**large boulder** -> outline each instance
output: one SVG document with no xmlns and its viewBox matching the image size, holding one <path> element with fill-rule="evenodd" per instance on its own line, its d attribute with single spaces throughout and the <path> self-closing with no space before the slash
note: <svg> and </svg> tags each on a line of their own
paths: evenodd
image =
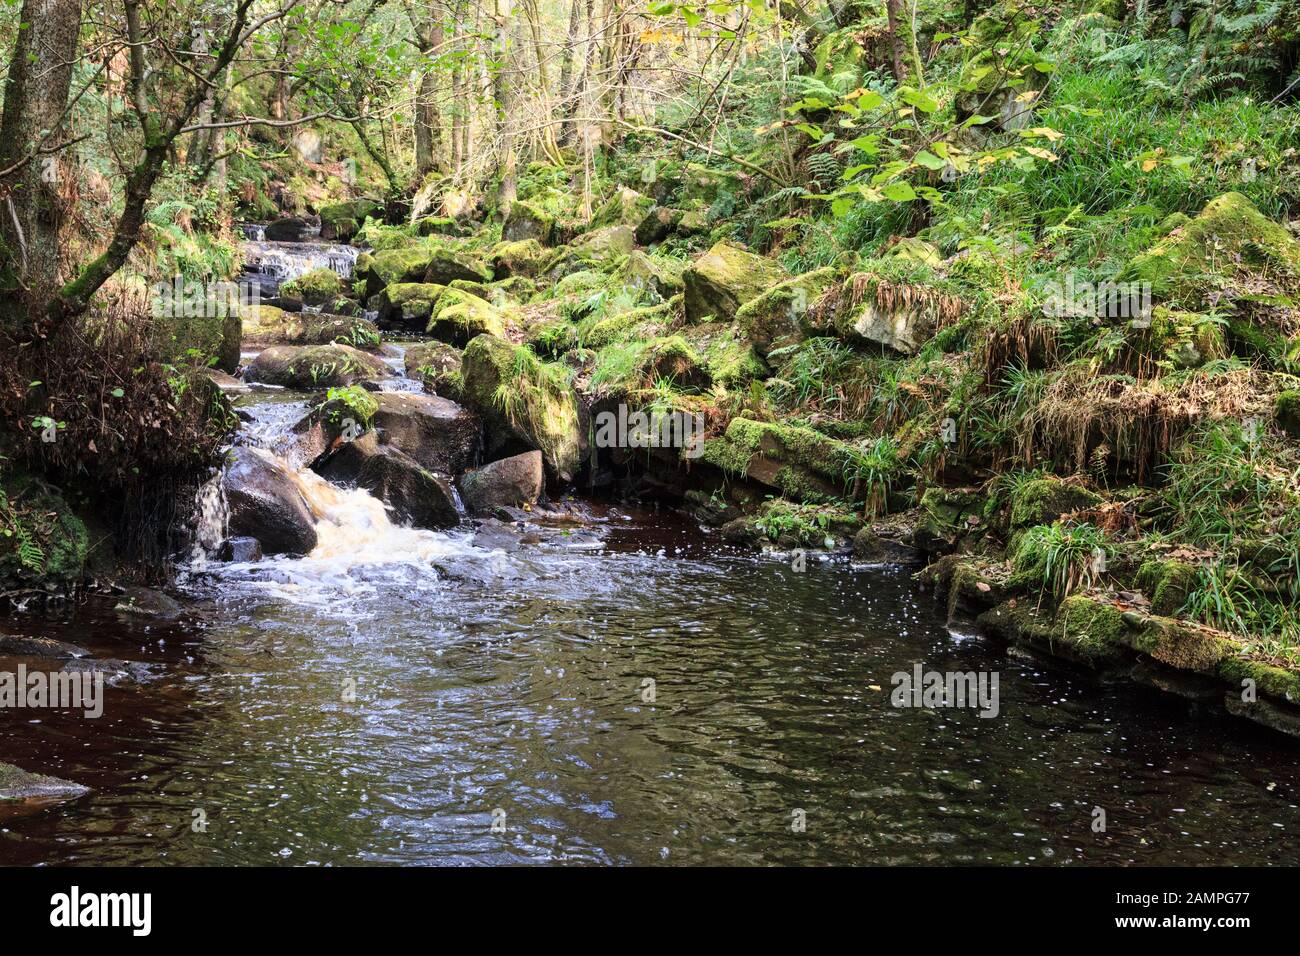
<svg viewBox="0 0 1300 956">
<path fill-rule="evenodd" d="M 531 277 L 537 275 L 548 256 L 547 251 L 536 238 L 511 242 L 502 242 L 493 247 L 489 254 L 496 276 L 502 278 L 517 276 Z"/>
<path fill-rule="evenodd" d="M 712 315 L 716 321 L 731 321 L 739 308 L 788 278 L 788 273 L 775 261 L 748 252 L 727 242 L 719 242 L 689 265 L 683 273 L 685 288 L 685 310 L 688 321 L 699 322 Z"/>
<path fill-rule="evenodd" d="M 817 334 L 833 334 L 856 344 L 881 346 L 904 355 L 913 355 L 941 329 L 959 319 L 966 309 L 966 303 L 955 295 L 925 284 L 894 282 L 865 272 L 848 278 L 840 289 L 819 301 L 816 316 L 801 323 Z"/>
<path fill-rule="evenodd" d="M 635 228 L 644 218 L 646 213 L 655 205 L 655 200 L 625 186 L 620 186 L 609 199 L 596 210 L 591 223 L 596 226 L 619 225 L 627 225 Z"/>
<path fill-rule="evenodd" d="M 268 224 L 264 229 L 263 234 L 266 241 L 298 242 L 315 236 L 317 232 L 317 225 L 304 217 L 287 217 Z"/>
<path fill-rule="evenodd" d="M 373 395 L 378 406 L 371 420 L 380 444 L 394 446 L 423 467 L 446 475 L 457 475 L 476 461 L 480 443 L 480 421 L 476 415 L 455 402 L 439 396 L 408 392 L 380 392 Z"/>
<path fill-rule="evenodd" d="M 354 276 L 365 283 L 366 296 L 374 296 L 390 284 L 401 283 L 422 282 L 434 254 L 434 249 L 426 245 L 417 245 L 360 254 L 354 268 Z"/>
<path fill-rule="evenodd" d="M 382 443 L 376 433 L 370 432 L 356 439 L 342 444 L 315 470 L 331 482 L 363 488 L 385 503 L 399 522 L 418 528 L 443 529 L 455 526 L 459 521 L 454 494 L 448 482 L 405 454 L 395 445 Z"/>
<path fill-rule="evenodd" d="M 231 535 L 257 538 L 265 552 L 305 555 L 315 548 L 317 541 L 314 518 L 296 477 L 284 461 L 264 449 L 240 445 L 233 450 L 232 459 L 222 478 L 223 488 L 229 511 L 228 529 Z"/>
<path fill-rule="evenodd" d="M 554 217 L 529 202 L 518 200 L 513 202 L 503 224 L 502 233 L 502 241 L 515 242 L 534 239 L 543 244 L 550 243 L 555 223 Z"/>
<path fill-rule="evenodd" d="M 462 347 L 475 337 L 482 334 L 504 336 L 505 323 L 502 311 L 475 294 L 459 288 L 448 288 L 440 295 L 433 313 L 424 330 L 438 339 Z"/>
<path fill-rule="evenodd" d="M 544 471 L 541 451 L 536 450 L 499 460 L 467 473 L 460 481 L 460 491 L 467 508 L 478 514 L 490 513 L 495 507 L 517 507 L 534 504 L 542 492 Z"/>
<path fill-rule="evenodd" d="M 351 317 L 324 313 L 304 312 L 288 312 L 272 306 L 263 305 L 246 311 L 243 317 L 244 343 L 252 345 L 322 345 L 337 343 L 367 350 L 377 349 L 380 343 L 379 331 L 375 323 L 359 316 Z"/>
<path fill-rule="evenodd" d="M 377 323 L 380 329 L 423 332 L 432 316 L 434 309 L 446 287 L 436 283 L 412 282 L 388 284 L 373 301 L 377 311 Z"/>
<path fill-rule="evenodd" d="M 329 344 L 316 346 L 276 346 L 262 350 L 244 372 L 245 381 L 274 385 L 301 390 L 306 390 L 345 386 L 362 380 L 388 377 L 395 373 L 382 359 L 347 345 Z"/>
<path fill-rule="evenodd" d="M 822 292 L 843 278 L 844 270 L 833 267 L 827 267 L 803 274 L 779 283 L 758 297 L 747 302 L 738 309 L 735 315 L 737 324 L 759 354 L 765 358 L 773 348 L 797 341 L 802 337 L 802 318 Z"/>
<path fill-rule="evenodd" d="M 320 210 L 321 227 L 320 234 L 322 239 L 344 242 L 351 242 L 368 217 L 383 219 L 383 206 L 374 200 L 362 198 L 348 202 L 324 206 Z"/>
<path fill-rule="evenodd" d="M 580 468 L 585 452 L 585 441 L 576 393 L 567 381 L 563 381 L 523 346 L 516 346 L 496 336 L 482 334 L 469 342 L 462 359 L 462 395 L 466 404 L 481 415 L 484 421 L 487 452 L 492 453 L 540 449 L 548 473 L 562 480 L 571 480 Z"/>
<path fill-rule="evenodd" d="M 638 289 L 651 291 L 661 299 L 666 300 L 683 291 L 683 281 L 681 275 L 681 265 L 671 260 L 650 256 L 638 250 L 634 250 L 626 258 L 620 268 L 619 274 L 625 285 Z"/>
<path fill-rule="evenodd" d="M 278 291 L 281 298 L 298 300 L 307 305 L 320 306 L 342 293 L 344 288 L 343 278 L 336 272 L 328 267 L 320 267 L 306 272 L 281 285 Z"/>
<path fill-rule="evenodd" d="M 446 246 L 438 246 L 433 248 L 423 276 L 423 282 L 447 285 L 456 280 L 485 283 L 491 281 L 493 277 L 492 269 L 471 252 Z"/>
<path fill-rule="evenodd" d="M 843 496 L 845 467 L 852 455 L 852 447 L 809 428 L 734 418 L 723 435 L 705 442 L 701 460 L 735 476 L 744 477 L 776 489 L 792 500 L 808 502 L 830 501 Z"/>
</svg>

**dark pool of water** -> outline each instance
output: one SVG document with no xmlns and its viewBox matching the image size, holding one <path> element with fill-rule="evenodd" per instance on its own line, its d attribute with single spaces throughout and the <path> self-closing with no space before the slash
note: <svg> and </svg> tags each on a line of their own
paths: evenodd
<svg viewBox="0 0 1300 956">
<path fill-rule="evenodd" d="M 194 582 L 200 624 L 144 625 L 87 605 L 64 619 L 0 618 L 3 629 L 76 641 L 103 655 L 154 664 L 156 680 L 111 688 L 99 721 L 59 712 L 0 711 L 0 759 L 88 784 L 91 795 L 32 814 L 0 817 L 0 864 L 151 864 L 572 863 L 637 864 L 1296 864 L 1299 860 L 1300 747 L 1243 725 L 1189 716 L 1186 709 L 1128 688 L 1105 688 L 1011 655 L 997 642 L 947 627 L 940 610 L 903 572 L 811 562 L 801 574 L 785 562 L 729 555 L 686 525 L 662 514 L 653 534 L 617 516 L 602 549 L 568 547 L 566 540 L 489 553 L 454 535 L 419 561 L 303 571 L 283 562 Z M 970 710 L 901 710 L 890 705 L 890 676 L 920 660 L 927 669 L 999 672 L 1000 714 L 987 720 Z M 1106 832 L 1092 832 L 1097 806 L 1106 810 Z M 207 817 L 206 833 L 191 827 L 198 809 Z"/>
</svg>

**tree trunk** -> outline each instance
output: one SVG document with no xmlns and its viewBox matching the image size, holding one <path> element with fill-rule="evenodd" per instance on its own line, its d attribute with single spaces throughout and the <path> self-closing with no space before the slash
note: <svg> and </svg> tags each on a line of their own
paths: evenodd
<svg viewBox="0 0 1300 956">
<path fill-rule="evenodd" d="M 36 320 L 59 285 L 59 238 L 66 210 L 59 189 L 62 177 L 69 174 L 57 149 L 67 136 L 62 126 L 68 100 L 81 20 L 81 0 L 24 0 L 20 20 L 26 27 L 19 31 L 8 73 L 0 131 L 0 311 L 0 321 L 9 329 Z"/>
<path fill-rule="evenodd" d="M 501 147 L 500 179 L 498 193 L 498 210 L 503 218 L 508 215 L 517 193 L 514 121 L 511 108 L 516 78 L 514 74 L 514 46 L 510 26 L 510 0 L 495 0 L 494 11 L 495 28 L 493 58 L 496 65 L 493 94 L 495 102 L 498 131 Z"/>
<path fill-rule="evenodd" d="M 895 79 L 900 85 L 906 79 L 905 54 L 905 42 L 902 34 L 901 15 L 901 0 L 885 0 L 890 49 L 892 71 Z"/>
</svg>

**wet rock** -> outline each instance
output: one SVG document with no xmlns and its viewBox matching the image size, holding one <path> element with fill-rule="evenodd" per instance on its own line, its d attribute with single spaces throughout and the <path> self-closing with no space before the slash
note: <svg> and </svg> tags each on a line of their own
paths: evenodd
<svg viewBox="0 0 1300 956">
<path fill-rule="evenodd" d="M 149 618 L 172 619 L 180 616 L 183 612 L 183 607 L 179 602 L 162 592 L 154 589 L 142 587 L 128 587 L 114 609 L 118 612 Z"/>
<path fill-rule="evenodd" d="M 519 356 L 514 345 L 496 336 L 480 335 L 470 342 L 463 355 L 462 374 L 462 394 L 466 404 L 482 417 L 485 429 L 486 449 L 489 453 L 510 453 L 534 448 L 540 450 L 548 473 L 562 480 L 571 480 L 581 466 L 585 450 L 585 436 L 581 426 L 577 396 L 570 385 L 545 377 L 536 367 L 534 359 L 521 370 L 517 364 Z M 497 398 L 498 389 L 504 384 L 518 392 L 518 404 L 503 409 Z"/>
<path fill-rule="evenodd" d="M 55 777 L 29 772 L 7 763 L 0 762 L 0 801 L 16 801 L 32 799 L 74 799 L 90 792 L 90 788 Z"/>
<path fill-rule="evenodd" d="M 316 306 L 322 305 L 331 298 L 342 293 L 344 286 L 341 276 L 331 268 L 321 267 L 307 271 L 280 286 L 280 298 L 299 301 L 307 305 Z"/>
<path fill-rule="evenodd" d="M 63 673 L 82 673 L 92 677 L 96 674 L 101 675 L 104 681 L 112 686 L 125 682 L 144 683 L 155 679 L 157 675 L 153 667 L 143 662 L 122 660 L 114 658 L 81 658 L 66 662 L 59 670 Z"/>
<path fill-rule="evenodd" d="M 77 645 L 43 637 L 0 634 L 0 654 L 9 655 L 65 659 L 87 657 L 91 655 L 89 651 Z"/>
<path fill-rule="evenodd" d="M 916 548 L 896 529 L 883 526 L 871 526 L 860 529 L 854 537 L 852 544 L 853 554 L 856 559 L 873 564 L 906 565 L 918 565 L 924 562 L 924 555 Z"/>
<path fill-rule="evenodd" d="M 736 418 L 732 420 L 723 436 L 705 442 L 702 460 L 736 476 L 743 476 L 777 489 L 791 499 L 802 501 L 830 500 L 842 495 L 843 464 L 852 450 L 851 446 L 808 428 Z"/>
<path fill-rule="evenodd" d="M 302 390 L 309 390 L 349 385 L 367 379 L 389 377 L 395 373 L 382 359 L 347 345 L 328 344 L 316 346 L 275 346 L 264 350 L 249 364 L 244 374 L 245 381 L 268 384 Z"/>
<path fill-rule="evenodd" d="M 445 342 L 425 342 L 408 346 L 404 355 L 404 369 L 407 377 L 421 380 L 426 390 L 454 400 L 459 396 L 459 380 L 462 361 L 462 351 Z"/>
<path fill-rule="evenodd" d="M 264 238 L 268 241 L 298 242 L 313 237 L 317 234 L 317 224 L 308 218 L 302 217 L 287 217 L 267 225 L 264 230 Z"/>
<path fill-rule="evenodd" d="M 460 483 L 460 491 L 466 505 L 472 512 L 484 514 L 499 506 L 514 507 L 534 504 L 541 494 L 543 486 L 543 464 L 541 451 L 531 451 L 526 453 L 495 461 L 462 477 Z"/>
<path fill-rule="evenodd" d="M 234 536 L 251 536 L 257 538 L 267 553 L 308 554 L 317 544 L 314 517 L 299 487 L 296 477 L 282 460 L 264 450 L 241 445 L 232 451 L 233 460 L 223 476 L 223 485 L 230 512 L 228 527 Z"/>
<path fill-rule="evenodd" d="M 788 273 L 775 261 L 748 252 L 727 242 L 719 242 L 689 265 L 683 273 L 685 288 L 685 310 L 688 321 L 699 322 L 710 316 L 718 321 L 731 322 L 739 308 L 788 278 Z"/>
<path fill-rule="evenodd" d="M 404 392 L 383 392 L 375 395 L 378 406 L 372 420 L 381 444 L 393 446 L 423 467 L 443 474 L 454 475 L 471 466 L 476 459 L 480 443 L 480 422 L 477 416 L 454 401 L 438 396 Z"/>
<path fill-rule="evenodd" d="M 452 527 L 460 522 L 452 488 L 445 479 L 433 473 L 394 446 L 381 444 L 374 432 L 340 446 L 317 470 L 332 482 L 364 488 L 389 506 L 398 521 L 417 528 L 440 529 Z"/>
<path fill-rule="evenodd" d="M 238 536 L 225 539 L 222 544 L 219 553 L 220 560 L 229 562 L 244 563 L 250 563 L 260 561 L 263 556 L 261 544 L 256 538 L 248 536 Z"/>
</svg>

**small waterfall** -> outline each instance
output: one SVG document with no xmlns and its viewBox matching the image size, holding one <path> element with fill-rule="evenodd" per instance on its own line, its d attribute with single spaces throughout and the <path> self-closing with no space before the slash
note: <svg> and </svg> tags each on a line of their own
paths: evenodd
<svg viewBox="0 0 1300 956">
<path fill-rule="evenodd" d="M 216 553 L 225 539 L 229 513 L 223 485 L 224 468 L 217 470 L 211 478 L 200 487 L 196 495 L 195 528 L 191 557 L 192 564 L 200 565 Z"/>
<path fill-rule="evenodd" d="M 244 272 L 257 277 L 263 293 L 274 293 L 282 283 L 311 270 L 324 267 L 331 269 L 344 278 L 350 278 L 357 258 L 361 251 L 353 246 L 316 242 L 277 242 L 261 240 L 251 240 L 243 242 L 244 258 Z"/>
</svg>

